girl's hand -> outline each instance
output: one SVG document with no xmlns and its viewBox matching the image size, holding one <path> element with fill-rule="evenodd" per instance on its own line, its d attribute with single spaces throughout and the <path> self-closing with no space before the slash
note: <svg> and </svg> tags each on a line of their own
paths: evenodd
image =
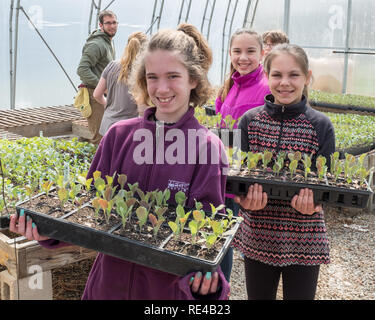
<svg viewBox="0 0 375 320">
<path fill-rule="evenodd" d="M 267 204 L 268 198 L 266 192 L 263 192 L 262 186 L 258 184 L 254 184 L 249 187 L 246 197 L 240 196 L 235 196 L 234 201 L 240 205 L 243 209 L 248 210 L 255 211 L 263 209 Z"/>
<path fill-rule="evenodd" d="M 323 210 L 322 205 L 315 205 L 314 202 L 313 196 L 313 192 L 311 189 L 305 188 L 306 189 L 301 189 L 299 195 L 296 195 L 292 198 L 291 205 L 294 209 L 303 214 L 307 215 L 311 215 L 315 213 L 315 212 L 319 212 Z"/>
<path fill-rule="evenodd" d="M 197 293 L 201 295 L 213 294 L 217 291 L 218 285 L 219 276 L 217 272 L 215 272 L 211 276 L 211 272 L 207 272 L 203 277 L 201 272 L 197 272 L 194 277 L 191 278 L 189 284 L 193 293 Z"/>
<path fill-rule="evenodd" d="M 40 241 L 48 240 L 50 238 L 39 235 L 36 225 L 33 223 L 31 218 L 29 217 L 25 218 L 24 211 L 21 209 L 19 218 L 17 214 L 13 214 L 10 218 L 10 222 L 9 229 L 12 232 L 20 234 L 24 236 L 29 240 L 33 240 Z"/>
</svg>

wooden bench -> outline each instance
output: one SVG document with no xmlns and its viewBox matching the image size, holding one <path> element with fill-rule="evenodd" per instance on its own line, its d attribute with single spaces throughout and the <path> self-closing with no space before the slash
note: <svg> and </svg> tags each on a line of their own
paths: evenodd
<svg viewBox="0 0 375 320">
<path fill-rule="evenodd" d="M 97 252 L 77 246 L 70 246 L 52 250 L 44 248 L 36 241 L 30 241 L 23 237 L 11 238 L 9 231 L 0 231 L 0 264 L 8 268 L 0 273 L 0 300 L 52 300 L 52 277 L 51 270 L 79 261 L 95 257 Z"/>
</svg>

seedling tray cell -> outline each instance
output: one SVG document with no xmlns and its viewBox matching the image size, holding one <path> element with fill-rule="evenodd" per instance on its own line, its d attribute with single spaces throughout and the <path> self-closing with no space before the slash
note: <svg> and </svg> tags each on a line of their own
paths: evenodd
<svg viewBox="0 0 375 320">
<path fill-rule="evenodd" d="M 0 216 L 0 230 L 4 229 L 8 229 L 9 227 L 10 219 L 8 215 L 2 215 L 4 216 Z"/>
<path fill-rule="evenodd" d="M 365 208 L 373 191 L 368 186 L 368 190 L 358 190 L 331 186 L 327 185 L 319 184 L 300 183 L 288 181 L 284 181 L 273 179 L 264 179 L 248 177 L 232 176 L 227 176 L 226 193 L 238 195 L 246 195 L 249 187 L 256 183 L 262 185 L 264 192 L 266 192 L 269 199 L 290 200 L 303 188 L 308 188 L 313 190 L 315 203 L 324 203 L 333 206 L 342 207 Z"/>
<path fill-rule="evenodd" d="M 183 276 L 193 271 L 212 272 L 216 270 L 228 250 L 235 233 L 239 226 L 240 222 L 238 220 L 232 229 L 232 234 L 226 237 L 225 242 L 214 261 L 210 261 L 178 253 L 164 249 L 164 246 L 173 235 L 172 233 L 159 247 L 150 245 L 121 236 L 113 233 L 122 225 L 118 225 L 107 232 L 98 230 L 73 222 L 65 220 L 79 209 L 75 210 L 68 214 L 59 218 L 51 217 L 45 214 L 32 211 L 26 208 L 24 201 L 16 206 L 17 214 L 22 208 L 26 215 L 31 217 L 37 226 L 40 234 L 51 238 L 101 252 L 108 255 L 179 276 Z"/>
</svg>

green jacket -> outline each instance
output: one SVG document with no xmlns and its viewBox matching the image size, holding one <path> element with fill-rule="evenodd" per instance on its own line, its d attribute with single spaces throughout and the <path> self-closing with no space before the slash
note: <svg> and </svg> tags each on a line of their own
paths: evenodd
<svg viewBox="0 0 375 320">
<path fill-rule="evenodd" d="M 94 30 L 87 39 L 82 51 L 82 56 L 78 67 L 77 72 L 83 84 L 87 85 L 88 87 L 95 88 L 97 85 L 103 71 L 108 64 L 115 59 L 115 50 L 110 37 L 105 33 L 100 30 Z"/>
</svg>

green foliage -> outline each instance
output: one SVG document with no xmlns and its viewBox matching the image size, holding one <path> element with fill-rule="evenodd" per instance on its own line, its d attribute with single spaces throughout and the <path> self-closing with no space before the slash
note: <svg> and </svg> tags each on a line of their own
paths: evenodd
<svg viewBox="0 0 375 320">
<path fill-rule="evenodd" d="M 273 153 L 267 150 L 265 150 L 261 155 L 263 167 L 264 170 L 266 170 L 269 163 L 272 159 L 273 155 Z"/>
</svg>

